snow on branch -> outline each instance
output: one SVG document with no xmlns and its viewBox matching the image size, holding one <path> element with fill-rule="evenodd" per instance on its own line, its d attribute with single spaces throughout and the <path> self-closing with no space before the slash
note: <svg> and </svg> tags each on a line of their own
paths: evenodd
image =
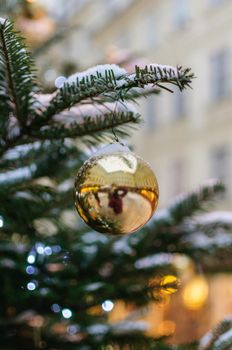
<svg viewBox="0 0 232 350">
<path fill-rule="evenodd" d="M 204 335 L 201 339 L 199 345 L 199 350 L 219 350 L 230 349 L 232 346 L 232 317 L 230 316 L 226 318 L 220 323 L 211 331 Z"/>
<path fill-rule="evenodd" d="M 146 66 L 143 68 L 135 67 L 135 73 L 130 74 L 116 65 L 104 65 L 94 67 L 82 73 L 78 73 L 75 75 L 68 78 L 61 89 L 58 89 L 45 111 L 42 113 L 41 120 L 45 123 L 56 114 L 83 102 L 88 100 L 93 101 L 93 99 L 109 96 L 113 102 L 122 101 L 129 98 L 134 99 L 133 93 L 131 96 L 131 90 L 135 88 L 142 88 L 141 95 L 144 95 L 144 89 L 152 85 L 154 89 L 157 94 L 157 90 L 165 89 L 172 92 L 170 88 L 166 87 L 166 84 L 172 84 L 178 86 L 180 90 L 184 89 L 185 87 L 190 86 L 193 76 L 189 68 L 185 69 L 181 67 L 174 68 L 174 67 L 151 64 L 150 66 Z M 141 93 L 138 89 L 136 98 Z"/>
<path fill-rule="evenodd" d="M 98 65 L 90 68 L 85 71 L 76 73 L 72 75 L 68 78 L 67 79 L 65 83 L 71 84 L 81 80 L 84 79 L 94 77 L 98 78 L 102 76 L 103 77 L 105 77 L 106 71 L 110 71 L 114 74 L 115 78 L 118 78 L 128 73 L 125 69 L 124 69 L 115 64 L 105 64 L 103 65 Z"/>
<path fill-rule="evenodd" d="M 141 269 L 145 269 L 153 267 L 163 267 L 171 264 L 173 259 L 171 255 L 170 254 L 162 253 L 161 254 L 157 254 L 145 257 L 140 259 L 135 262 L 135 268 L 140 270 Z"/>
<path fill-rule="evenodd" d="M 224 228 L 231 229 L 232 227 L 232 212 L 226 211 L 217 211 L 209 213 L 208 213 L 198 216 L 194 218 L 194 222 L 199 225 L 206 229 L 218 227 L 222 227 Z"/>
<path fill-rule="evenodd" d="M 73 107 L 69 110 L 56 115 L 53 118 L 53 120 L 59 123 L 62 123 L 69 127 L 73 123 L 84 123 L 86 118 L 96 119 L 98 117 L 105 115 L 112 115 L 122 113 L 126 113 L 130 112 L 136 115 L 138 112 L 134 106 L 130 103 L 126 102 L 121 102 L 117 103 L 94 104 L 85 104 L 78 106 Z"/>
</svg>

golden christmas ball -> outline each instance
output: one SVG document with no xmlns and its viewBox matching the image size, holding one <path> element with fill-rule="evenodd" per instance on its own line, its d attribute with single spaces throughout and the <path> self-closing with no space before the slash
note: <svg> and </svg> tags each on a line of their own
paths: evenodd
<svg viewBox="0 0 232 350">
<path fill-rule="evenodd" d="M 144 226 L 147 221 L 151 218 L 157 206 L 159 192 L 156 178 L 150 166 L 141 158 L 130 151 L 128 147 L 116 143 L 105 147 L 84 163 L 78 172 L 75 184 L 75 205 L 78 212 L 82 219 L 91 227 L 97 231 L 114 235 L 125 234 L 133 232 Z"/>
</svg>

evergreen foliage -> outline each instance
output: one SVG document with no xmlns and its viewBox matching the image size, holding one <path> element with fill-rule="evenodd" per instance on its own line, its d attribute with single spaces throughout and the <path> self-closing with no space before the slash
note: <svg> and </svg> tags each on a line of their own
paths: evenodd
<svg viewBox="0 0 232 350">
<path fill-rule="evenodd" d="M 203 339 L 185 346 L 169 346 L 161 339 L 147 337 L 145 323 L 126 320 L 119 323 L 107 323 L 107 315 L 100 306 L 107 300 L 115 301 L 122 300 L 140 307 L 148 304 L 150 300 L 160 301 L 163 290 L 177 286 L 162 283 L 164 274 L 176 271 L 173 262 L 173 253 L 185 254 L 194 260 L 201 259 L 206 271 L 214 269 L 214 263 L 222 254 L 231 255 L 232 239 L 230 244 L 225 245 L 217 243 L 216 236 L 219 229 L 229 236 L 232 224 L 218 221 L 216 226 L 202 223 L 200 212 L 208 201 L 223 190 L 223 186 L 217 182 L 206 185 L 197 191 L 181 197 L 167 209 L 158 213 L 143 230 L 125 237 L 111 238 L 89 230 L 85 225 L 65 219 L 65 214 L 72 213 L 74 204 L 73 187 L 75 175 L 86 156 L 82 145 L 98 145 L 111 136 L 113 127 L 118 136 L 125 137 L 140 118 L 136 111 L 115 109 L 101 115 L 87 114 L 71 123 L 66 123 L 75 106 L 90 104 L 95 108 L 111 103 L 120 104 L 167 89 L 174 84 L 181 90 L 190 86 L 193 75 L 190 70 L 179 67 L 175 70 L 165 67 L 152 65 L 144 68 L 136 67 L 135 73 L 118 76 L 111 70 L 68 83 L 49 97 L 48 102 L 41 102 L 41 94 L 35 80 L 33 64 L 22 40 L 14 31 L 12 22 L 0 20 L 0 190 L 1 203 L 0 211 L 2 226 L 0 230 L 0 274 L 1 278 L 0 299 L 0 348 L 4 350 L 48 349 L 52 350 L 78 349 L 82 350 L 95 349 L 108 350 L 110 345 L 118 345 L 120 349 L 174 350 L 189 349 L 214 350 L 229 349 L 232 345 L 231 320 L 226 320 L 208 336 L 208 343 Z M 195 238 L 199 231 L 209 245 L 200 246 Z M 157 276 L 151 284 L 151 276 Z"/>
</svg>

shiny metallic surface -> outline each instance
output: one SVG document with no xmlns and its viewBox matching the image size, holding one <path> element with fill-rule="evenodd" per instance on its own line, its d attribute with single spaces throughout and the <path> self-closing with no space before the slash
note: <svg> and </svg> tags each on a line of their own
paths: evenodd
<svg viewBox="0 0 232 350">
<path fill-rule="evenodd" d="M 159 193 L 157 181 L 155 176 L 149 165 L 142 159 L 136 155 L 130 152 L 118 152 L 114 153 L 104 154 L 91 158 L 85 162 L 78 172 L 75 184 L 75 188 L 76 208 L 79 214 L 88 225 L 97 231 L 114 235 L 125 234 L 133 232 L 142 227 L 152 216 L 157 206 Z"/>
</svg>

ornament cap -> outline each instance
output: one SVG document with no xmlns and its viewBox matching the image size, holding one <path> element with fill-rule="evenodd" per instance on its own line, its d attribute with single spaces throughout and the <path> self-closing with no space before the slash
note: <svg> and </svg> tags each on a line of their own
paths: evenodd
<svg viewBox="0 0 232 350">
<path fill-rule="evenodd" d="M 113 143 L 108 145 L 101 148 L 91 156 L 95 157 L 97 156 L 104 155 L 113 153 L 126 152 L 131 152 L 129 148 L 126 146 L 118 142 L 117 143 Z"/>
</svg>

